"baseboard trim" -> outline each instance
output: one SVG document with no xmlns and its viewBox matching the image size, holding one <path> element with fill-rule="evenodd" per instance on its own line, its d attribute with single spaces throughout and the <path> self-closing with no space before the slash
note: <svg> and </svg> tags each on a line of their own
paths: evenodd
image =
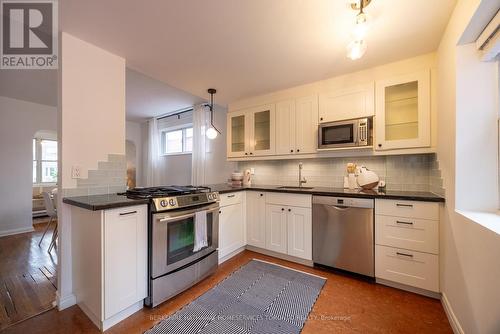
<svg viewBox="0 0 500 334">
<path fill-rule="evenodd" d="M 239 248 L 226 255 L 223 257 L 219 258 L 218 263 L 219 264 L 221 264 L 226 261 L 238 254 L 242 252 L 246 249 L 245 246 L 243 246 Z"/>
<path fill-rule="evenodd" d="M 101 330 L 104 331 L 108 329 L 118 323 L 135 313 L 143 308 L 144 304 L 144 300 L 140 300 L 126 309 L 103 321 L 102 322 L 101 326 Z"/>
<path fill-rule="evenodd" d="M 376 278 L 376 283 L 384 285 L 402 290 L 422 295 L 432 298 L 437 299 L 441 299 L 441 293 L 427 290 L 420 288 L 415 287 L 404 284 L 391 281 L 379 278 Z"/>
<path fill-rule="evenodd" d="M 13 235 L 30 232 L 33 232 L 34 230 L 35 229 L 31 226 L 32 227 L 27 227 L 23 228 L 13 229 L 2 231 L 0 231 L 0 237 L 8 236 Z"/>
<path fill-rule="evenodd" d="M 283 254 L 272 251 L 257 247 L 249 245 L 246 245 L 246 249 L 252 251 L 266 255 L 289 261 L 292 262 L 298 263 L 306 266 L 313 267 L 314 265 L 313 261 L 311 260 L 307 260 L 292 256 L 285 254 Z"/>
<path fill-rule="evenodd" d="M 74 294 L 70 294 L 66 296 L 62 297 L 58 294 L 60 293 L 58 291 L 56 294 L 56 299 L 58 310 L 61 311 L 76 304 L 76 297 Z"/>
<path fill-rule="evenodd" d="M 458 319 L 454 313 L 450 303 L 448 299 L 447 298 L 445 293 L 442 293 L 441 304 L 442 302 L 443 307 L 451 326 L 454 333 L 457 334 L 464 334 L 464 331 L 459 322 Z"/>
</svg>

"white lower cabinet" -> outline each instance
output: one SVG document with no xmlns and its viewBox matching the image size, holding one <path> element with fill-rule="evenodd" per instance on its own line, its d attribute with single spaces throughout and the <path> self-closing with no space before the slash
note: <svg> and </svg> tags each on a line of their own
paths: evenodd
<svg viewBox="0 0 500 334">
<path fill-rule="evenodd" d="M 243 204 L 244 193 L 240 192 L 239 193 L 227 194 L 221 195 L 221 200 L 219 212 L 219 260 L 222 260 L 233 252 L 245 246 L 245 226 Z"/>
<path fill-rule="evenodd" d="M 375 210 L 375 275 L 377 279 L 383 279 L 382 283 L 392 282 L 406 286 L 439 293 L 439 203 L 377 199 Z"/>
<path fill-rule="evenodd" d="M 285 206 L 268 204 L 266 206 L 266 249 L 280 253 L 287 253 L 287 215 L 285 211 Z"/>
<path fill-rule="evenodd" d="M 138 206 L 126 208 L 106 210 L 104 214 L 104 318 L 107 319 L 137 302 L 147 297 L 147 211 L 145 206 Z"/>
<path fill-rule="evenodd" d="M 72 207 L 71 214 L 73 291 L 78 305 L 97 327 L 103 331 L 114 325 L 139 310 L 143 307 L 143 299 L 147 297 L 148 219 L 147 204 L 127 207 L 95 211 Z"/>
<path fill-rule="evenodd" d="M 269 193 L 266 199 L 266 249 L 276 252 L 296 257 L 307 260 L 312 260 L 312 216 L 311 201 L 312 199 L 310 195 L 283 194 L 277 193 Z M 302 207 L 296 206 L 291 206 L 288 204 L 294 204 L 303 205 Z"/>
<path fill-rule="evenodd" d="M 312 260 L 312 212 L 310 208 L 292 207 L 288 207 L 287 217 L 288 241 L 287 254 L 293 256 L 308 260 Z"/>
<path fill-rule="evenodd" d="M 249 245 L 262 248 L 266 248 L 266 223 L 266 192 L 261 192 L 249 191 L 246 195 L 246 215 L 247 235 L 246 237 L 248 246 Z"/>
<path fill-rule="evenodd" d="M 375 273 L 376 277 L 410 286 L 435 292 L 439 292 L 439 264 L 437 255 L 386 246 L 376 245 L 375 248 Z"/>
</svg>

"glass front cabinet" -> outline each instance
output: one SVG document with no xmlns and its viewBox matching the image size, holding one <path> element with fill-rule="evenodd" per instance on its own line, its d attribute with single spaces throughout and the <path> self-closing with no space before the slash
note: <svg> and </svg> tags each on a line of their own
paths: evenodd
<svg viewBox="0 0 500 334">
<path fill-rule="evenodd" d="M 386 150 L 397 149 L 430 147 L 431 143 L 430 94 L 430 70 L 425 70 L 420 72 L 414 73 L 376 82 L 376 91 L 375 150 Z"/>
<path fill-rule="evenodd" d="M 275 105 L 265 105 L 264 106 L 256 107 L 229 113 L 227 117 L 228 137 L 227 146 L 227 151 L 228 157 L 246 157 L 268 155 L 273 155 L 275 152 Z"/>
</svg>

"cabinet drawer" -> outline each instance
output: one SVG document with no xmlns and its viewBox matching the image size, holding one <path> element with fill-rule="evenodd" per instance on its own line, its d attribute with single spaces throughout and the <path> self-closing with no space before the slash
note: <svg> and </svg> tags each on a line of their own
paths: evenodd
<svg viewBox="0 0 500 334">
<path fill-rule="evenodd" d="M 377 199 L 375 213 L 378 215 L 384 215 L 400 217 L 418 218 L 423 219 L 439 220 L 439 203 L 414 201 Z"/>
<path fill-rule="evenodd" d="M 376 215 L 375 220 L 375 236 L 376 244 L 401 248 L 435 254 L 438 254 L 439 244 L 439 225 L 438 221 L 432 220 L 425 220 L 413 218 L 399 217 Z"/>
<path fill-rule="evenodd" d="M 439 292 L 439 278 L 438 274 L 439 270 L 438 256 L 436 255 L 412 251 L 398 248 L 376 245 L 375 248 L 375 277 L 419 288 L 435 292 Z"/>
<path fill-rule="evenodd" d="M 293 194 L 282 193 L 272 192 L 268 192 L 266 195 L 266 203 L 286 206 L 290 206 L 310 208 L 312 207 L 312 199 L 311 195 Z"/>
<path fill-rule="evenodd" d="M 236 204 L 242 203 L 242 192 L 233 192 L 231 193 L 221 194 L 219 195 L 220 199 L 220 207 Z"/>
</svg>

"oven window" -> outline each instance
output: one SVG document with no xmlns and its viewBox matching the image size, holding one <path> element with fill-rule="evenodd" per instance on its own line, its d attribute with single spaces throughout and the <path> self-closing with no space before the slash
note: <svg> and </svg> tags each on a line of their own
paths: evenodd
<svg viewBox="0 0 500 334">
<path fill-rule="evenodd" d="M 193 250 L 194 246 L 195 231 L 194 226 L 194 217 L 190 217 L 182 220 L 174 221 L 169 223 L 167 229 L 168 238 L 167 247 L 167 262 L 169 265 L 187 258 L 194 254 Z M 208 246 L 211 246 L 212 242 L 212 220 L 213 214 L 209 213 L 207 216 L 207 232 Z"/>
<path fill-rule="evenodd" d="M 347 124 L 345 125 L 341 125 L 324 127 L 321 129 L 322 133 L 322 144 L 325 145 L 352 143 L 354 142 L 354 130 L 353 132 L 354 124 Z"/>
</svg>

